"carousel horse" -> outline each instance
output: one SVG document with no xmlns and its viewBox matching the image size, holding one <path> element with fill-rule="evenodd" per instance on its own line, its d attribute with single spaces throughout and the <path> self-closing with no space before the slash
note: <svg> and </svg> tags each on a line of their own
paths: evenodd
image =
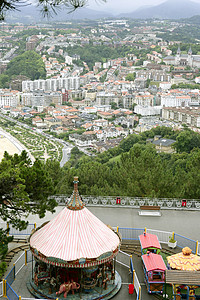
<svg viewBox="0 0 200 300">
<path fill-rule="evenodd" d="M 115 278 L 115 273 L 114 268 L 111 272 L 111 280 L 114 284 Z"/>
<path fill-rule="evenodd" d="M 100 287 L 102 286 L 102 276 L 101 269 L 99 269 L 99 274 L 97 276 L 97 286 Z"/>
<path fill-rule="evenodd" d="M 64 298 L 67 298 L 67 295 L 70 290 L 71 290 L 72 284 L 69 280 L 67 283 L 63 283 L 61 284 L 58 292 L 56 292 L 56 295 L 60 295 L 60 294 L 64 293 Z"/>
<path fill-rule="evenodd" d="M 76 291 L 80 288 L 80 284 L 75 282 L 76 281 L 71 280 L 71 282 L 69 281 L 66 283 L 61 284 L 59 290 L 59 292 L 56 292 L 56 295 L 60 295 L 60 294 L 64 293 L 64 298 L 66 298 L 69 291 L 71 290 L 73 295 L 74 295 L 74 290 L 76 290 Z"/>
<path fill-rule="evenodd" d="M 103 281 L 103 287 L 106 291 L 107 287 L 107 282 L 110 281 L 109 276 L 108 278 L 108 273 L 106 273 L 106 276 Z"/>
<path fill-rule="evenodd" d="M 71 280 L 71 289 L 73 296 L 74 294 L 74 290 L 76 290 L 76 293 L 79 288 L 80 288 L 80 284 L 75 282 L 76 281 Z"/>
<path fill-rule="evenodd" d="M 34 275 L 34 282 L 37 287 L 38 287 L 38 277 L 36 272 Z"/>
</svg>

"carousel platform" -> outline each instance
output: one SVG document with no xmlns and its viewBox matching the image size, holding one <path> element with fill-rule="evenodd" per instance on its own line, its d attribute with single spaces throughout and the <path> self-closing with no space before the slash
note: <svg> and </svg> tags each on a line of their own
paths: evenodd
<svg viewBox="0 0 200 300">
<path fill-rule="evenodd" d="M 74 293 L 74 296 L 70 291 L 67 296 L 68 300 L 76 300 L 80 299 L 85 300 L 110 299 L 116 295 L 120 289 L 121 287 L 121 278 L 118 272 L 116 270 L 115 275 L 115 281 L 114 283 L 110 282 L 107 283 L 107 288 L 105 289 L 96 286 L 93 288 L 89 290 L 84 290 L 77 292 Z M 64 298 L 64 294 L 59 295 L 56 295 L 56 291 L 59 289 L 51 291 L 54 293 L 50 294 L 49 293 L 49 286 L 42 283 L 40 283 L 37 287 L 33 281 L 34 280 L 30 279 L 27 283 L 27 287 L 31 294 L 36 298 L 41 299 L 65 299 L 67 298 Z"/>
</svg>

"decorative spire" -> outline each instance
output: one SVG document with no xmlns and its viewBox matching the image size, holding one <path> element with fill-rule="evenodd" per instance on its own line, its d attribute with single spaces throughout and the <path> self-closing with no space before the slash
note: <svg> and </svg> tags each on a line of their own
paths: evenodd
<svg viewBox="0 0 200 300">
<path fill-rule="evenodd" d="M 181 54 L 180 45 L 177 50 L 177 54 L 181 55 L 179 54 Z"/>
<path fill-rule="evenodd" d="M 74 190 L 72 194 L 71 199 L 67 205 L 67 208 L 73 210 L 79 210 L 83 209 L 85 205 L 82 201 L 80 195 L 79 197 L 78 186 L 78 177 L 74 177 Z"/>
</svg>

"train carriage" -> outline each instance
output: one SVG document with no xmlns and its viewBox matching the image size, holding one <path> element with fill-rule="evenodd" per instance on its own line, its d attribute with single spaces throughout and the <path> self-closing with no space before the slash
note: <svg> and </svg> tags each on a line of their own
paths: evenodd
<svg viewBox="0 0 200 300">
<path fill-rule="evenodd" d="M 143 234 L 139 236 L 140 243 L 141 247 L 141 254 L 147 254 L 147 252 L 151 252 L 157 254 L 159 254 L 161 250 L 161 246 L 159 242 L 158 237 L 156 235 L 144 232 Z"/>
<path fill-rule="evenodd" d="M 145 282 L 147 287 L 148 293 L 163 293 L 163 290 L 165 282 L 165 274 L 166 266 L 161 255 L 156 254 L 151 252 L 147 252 L 149 253 L 142 255 L 143 267 L 144 268 Z"/>
</svg>

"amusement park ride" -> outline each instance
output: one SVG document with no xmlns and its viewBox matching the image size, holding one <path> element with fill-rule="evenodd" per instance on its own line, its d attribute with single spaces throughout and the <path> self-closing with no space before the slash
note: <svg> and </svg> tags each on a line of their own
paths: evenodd
<svg viewBox="0 0 200 300">
<path fill-rule="evenodd" d="M 74 299 L 108 299 L 114 296 L 119 290 L 121 286 L 121 277 L 115 269 L 116 257 L 118 253 L 120 244 L 120 239 L 117 233 L 104 224 L 87 209 L 82 201 L 78 191 L 78 177 L 74 177 L 74 190 L 70 200 L 65 208 L 52 220 L 46 223 L 35 231 L 30 238 L 30 249 L 33 255 L 35 262 L 32 269 L 32 276 L 27 285 L 30 291 L 34 296 L 47 299 L 61 299 L 65 298 Z"/>
<path fill-rule="evenodd" d="M 192 253 L 191 249 L 187 247 L 183 248 L 181 253 L 178 253 L 167 257 L 167 268 L 161 255 L 161 249 L 162 249 L 157 236 L 149 233 L 144 232 L 144 234 L 140 235 L 139 238 L 141 246 L 141 255 L 143 266 L 145 281 L 147 288 L 149 294 L 157 293 L 162 294 L 164 291 L 164 287 L 169 283 L 172 287 L 172 294 L 173 300 L 182 300 L 180 299 L 193 300 L 200 299 L 200 257 Z"/>
<path fill-rule="evenodd" d="M 104 299 L 110 299 L 121 289 L 121 278 L 115 268 L 117 256 L 121 242 L 118 233 L 108 226 L 103 223 L 86 208 L 78 192 L 78 177 L 74 177 L 74 190 L 70 199 L 65 208 L 52 220 L 44 224 L 33 232 L 30 237 L 30 249 L 34 258 L 31 277 L 26 284 L 29 290 L 36 298 L 53 299 L 81 299 L 85 300 Z M 162 249 L 157 236 L 146 232 L 146 229 L 143 234 L 139 236 L 141 247 L 141 255 L 146 286 L 149 294 L 157 293 L 162 295 L 167 284 L 171 284 L 173 292 L 172 299 L 177 300 L 185 299 L 190 300 L 200 299 L 200 257 L 191 253 L 191 249 L 187 247 L 182 249 L 182 253 L 180 253 L 167 257 L 168 262 L 167 267 L 161 255 Z"/>
</svg>

